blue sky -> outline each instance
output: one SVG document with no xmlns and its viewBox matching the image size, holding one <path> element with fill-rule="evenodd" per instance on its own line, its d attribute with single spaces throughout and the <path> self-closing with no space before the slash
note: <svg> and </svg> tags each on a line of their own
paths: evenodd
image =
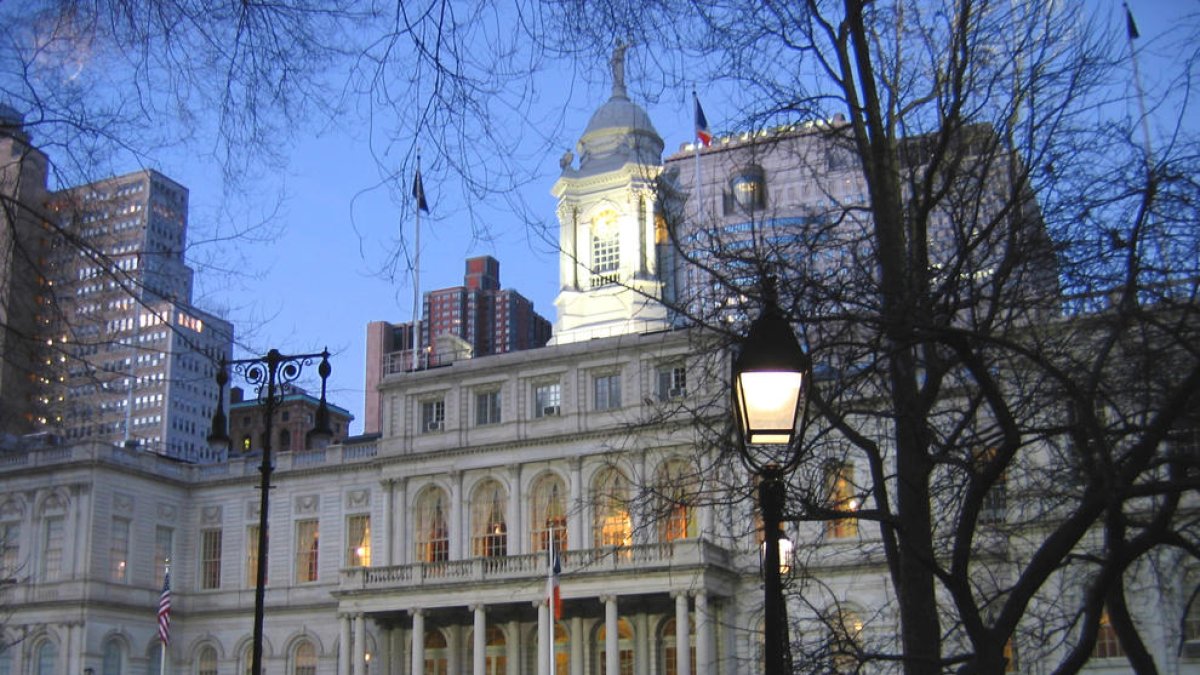
<svg viewBox="0 0 1200 675">
<path fill-rule="evenodd" d="M 298 135 L 285 151 L 284 167 L 263 171 L 250 185 L 248 200 L 228 203 L 215 166 L 192 157 L 162 157 L 157 168 L 191 189 L 191 231 L 201 237 L 224 206 L 226 216 L 254 223 L 270 211 L 274 221 L 263 240 L 247 239 L 209 250 L 240 271 L 237 275 L 201 268 L 198 280 L 198 304 L 206 308 L 223 307 L 236 326 L 243 356 L 276 348 L 286 353 L 317 351 L 326 346 L 334 353 L 330 399 L 355 414 L 354 432 L 361 432 L 366 324 L 372 320 L 407 321 L 412 315 L 412 285 L 408 276 L 390 279 L 379 273 L 388 252 L 395 248 L 401 227 L 411 238 L 414 225 L 410 215 L 403 221 L 396 199 L 408 186 L 381 181 L 370 138 L 353 115 Z M 554 248 L 498 203 L 464 203 L 455 186 L 426 181 L 433 211 L 421 221 L 421 291 L 461 284 L 465 258 L 489 254 L 501 261 L 501 283 L 531 299 L 538 311 L 553 322 L 558 260 Z M 569 87 L 549 86 L 539 94 L 539 105 L 563 115 L 525 160 L 536 174 L 521 193 L 529 209 L 555 232 L 554 201 L 548 192 L 558 173 L 558 157 L 576 141 L 592 111 L 609 97 L 606 55 L 597 55 L 594 73 Z M 646 106 L 670 154 L 692 136 L 690 91 L 665 92 L 658 105 Z M 1131 2 L 1145 44 L 1168 29 L 1173 16 L 1200 9 L 1195 0 Z M 700 91 L 710 125 L 716 132 L 736 122 L 730 118 L 734 107 L 720 90 Z M 488 225 L 490 240 L 476 239 L 470 224 L 472 216 Z M 1122 19 L 1119 2 L 1108 0 L 1114 20 Z M 639 102 L 636 83 L 631 72 L 631 95 Z"/>
</svg>

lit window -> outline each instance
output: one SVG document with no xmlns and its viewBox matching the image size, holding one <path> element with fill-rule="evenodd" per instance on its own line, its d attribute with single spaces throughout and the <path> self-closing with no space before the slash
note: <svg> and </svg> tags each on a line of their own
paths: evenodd
<svg viewBox="0 0 1200 675">
<path fill-rule="evenodd" d="M 319 531 L 317 518 L 296 521 L 296 544 L 295 553 L 296 557 L 295 570 L 297 583 L 314 582 L 318 580 L 319 564 Z"/>
<path fill-rule="evenodd" d="M 156 588 L 161 588 L 166 572 L 166 568 L 173 555 L 173 529 L 165 526 L 157 526 L 155 536 L 154 564 L 155 576 L 154 584 Z"/>
<path fill-rule="evenodd" d="M 296 645 L 294 653 L 293 666 L 293 675 L 316 675 L 317 669 L 317 654 L 313 643 L 307 640 L 303 640 Z"/>
<path fill-rule="evenodd" d="M 347 565 L 351 567 L 369 567 L 371 563 L 371 542 L 370 519 L 369 514 L 355 514 L 347 517 L 347 544 L 346 557 Z"/>
<path fill-rule="evenodd" d="M 663 624 L 659 638 L 663 657 L 663 670 L 666 675 L 676 675 L 679 671 L 676 632 L 677 623 L 675 619 L 671 619 Z M 690 661 L 694 669 L 697 663 L 695 649 L 695 630 L 689 617 L 689 639 Z"/>
<path fill-rule="evenodd" d="M 501 557 L 507 555 L 507 529 L 505 513 L 506 496 L 502 487 L 497 481 L 489 479 L 483 482 L 475 491 L 472 501 L 472 548 L 474 557 Z"/>
<path fill-rule="evenodd" d="M 128 565 L 130 522 L 127 518 L 113 518 L 110 541 L 110 577 L 113 582 L 128 583 Z"/>
<path fill-rule="evenodd" d="M 1125 652 L 1111 623 L 1108 611 L 1105 608 L 1102 612 L 1096 638 L 1093 655 L 1098 658 L 1117 658 L 1125 656 Z"/>
<path fill-rule="evenodd" d="M 629 508 L 629 482 L 618 469 L 610 467 L 601 471 L 593 483 L 592 507 L 593 511 L 593 546 L 598 548 L 615 546 L 626 547 L 632 545 L 632 524 Z"/>
<path fill-rule="evenodd" d="M 860 505 L 853 481 L 853 465 L 845 462 L 833 462 L 826 467 L 827 502 L 830 510 L 852 514 L 858 510 Z M 845 517 L 836 517 L 826 522 L 826 535 L 831 538 L 846 538 L 856 536 L 858 532 L 858 520 L 851 515 Z"/>
<path fill-rule="evenodd" d="M 591 233 L 592 241 L 592 265 L 590 286 L 594 288 L 617 283 L 620 253 L 619 238 L 619 224 L 616 212 L 607 209 L 594 219 Z"/>
<path fill-rule="evenodd" d="M 531 538 L 536 552 L 548 550 L 552 537 L 556 550 L 565 550 L 567 546 L 565 484 L 559 476 L 549 473 L 537 479 L 533 486 L 532 493 Z"/>
<path fill-rule="evenodd" d="M 692 504 L 695 496 L 694 473 L 683 460 L 673 460 L 663 464 L 659 469 L 656 490 L 658 504 L 657 515 L 660 542 L 668 542 L 697 536 L 695 510 Z"/>
<path fill-rule="evenodd" d="M 217 675 L 218 671 L 217 664 L 217 653 L 215 648 L 210 645 L 205 645 L 200 651 L 197 661 L 197 675 Z"/>
<path fill-rule="evenodd" d="M 258 524 L 247 525 L 246 532 L 245 552 L 246 586 L 249 588 L 257 588 L 258 563 L 259 557 L 259 535 L 260 529 Z M 264 583 L 267 581 L 264 577 Z"/>
<path fill-rule="evenodd" d="M 431 563 L 449 561 L 449 535 L 444 507 L 445 499 L 444 492 L 438 488 L 432 487 L 425 490 L 417 500 L 415 509 L 416 527 L 416 559 L 421 562 Z"/>
<path fill-rule="evenodd" d="M 619 618 L 617 623 L 618 643 L 618 674 L 623 675 L 634 675 L 634 660 L 633 631 L 632 626 L 627 619 Z M 600 667 L 599 672 L 607 672 L 606 630 L 607 626 L 602 625 L 596 633 L 596 652 L 600 657 Z"/>
</svg>

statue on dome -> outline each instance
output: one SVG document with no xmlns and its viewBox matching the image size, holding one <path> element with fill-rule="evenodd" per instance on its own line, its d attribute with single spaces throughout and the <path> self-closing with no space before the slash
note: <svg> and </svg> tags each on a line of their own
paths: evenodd
<svg viewBox="0 0 1200 675">
<path fill-rule="evenodd" d="M 613 82 L 613 96 L 627 97 L 627 92 L 625 82 L 625 53 L 628 46 L 622 39 L 617 39 L 610 62 L 612 70 Z"/>
</svg>

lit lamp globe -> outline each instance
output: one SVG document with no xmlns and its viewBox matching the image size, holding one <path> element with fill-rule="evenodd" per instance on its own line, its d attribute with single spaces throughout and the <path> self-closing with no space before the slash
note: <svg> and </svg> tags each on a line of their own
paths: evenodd
<svg viewBox="0 0 1200 675">
<path fill-rule="evenodd" d="M 733 364 L 733 402 L 739 432 L 744 446 L 792 446 L 806 403 L 806 394 L 810 378 L 810 360 L 799 345 L 791 326 L 773 303 L 768 303 L 763 312 L 752 324 L 740 352 Z M 777 461 L 758 461 L 747 452 L 747 459 L 759 470 Z"/>
</svg>

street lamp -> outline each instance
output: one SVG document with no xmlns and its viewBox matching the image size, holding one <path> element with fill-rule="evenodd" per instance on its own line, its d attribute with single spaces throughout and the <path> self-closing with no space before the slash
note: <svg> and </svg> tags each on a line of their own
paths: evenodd
<svg viewBox="0 0 1200 675">
<path fill-rule="evenodd" d="M 331 372 L 328 349 L 316 354 L 285 355 L 272 348 L 265 356 L 228 361 L 223 360 L 216 374 L 216 380 L 219 386 L 218 403 L 208 441 L 210 447 L 217 456 L 228 452 L 231 444 L 227 430 L 227 420 L 223 406 L 225 385 L 229 382 L 228 367 L 256 391 L 257 398 L 263 410 L 265 431 L 262 447 L 256 586 L 251 675 L 261 675 L 268 536 L 268 513 L 270 478 L 273 468 L 271 457 L 272 429 L 276 409 L 283 401 L 286 386 L 298 379 L 306 366 L 310 366 L 319 357 L 318 373 L 321 379 L 321 395 L 312 430 L 305 436 L 309 446 L 325 447 L 332 438 L 326 396 L 327 379 Z"/>
<path fill-rule="evenodd" d="M 764 643 L 765 673 L 792 673 L 786 612 L 781 575 L 780 540 L 786 496 L 785 479 L 797 466 L 801 458 L 799 442 L 811 373 L 810 359 L 801 348 L 789 323 L 779 310 L 772 283 L 768 280 L 762 313 L 752 324 L 732 367 L 732 395 L 738 435 L 737 449 L 744 463 L 759 479 L 758 495 L 764 530 Z"/>
</svg>

